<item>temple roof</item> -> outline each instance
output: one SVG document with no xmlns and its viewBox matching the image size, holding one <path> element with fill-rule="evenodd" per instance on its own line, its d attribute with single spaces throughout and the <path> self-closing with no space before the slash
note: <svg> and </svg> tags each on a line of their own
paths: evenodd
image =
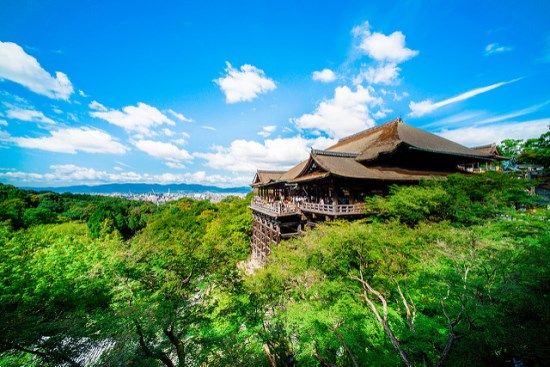
<svg viewBox="0 0 550 367">
<path fill-rule="evenodd" d="M 496 144 L 489 144 L 483 146 L 473 147 L 472 149 L 476 151 L 486 153 L 492 156 L 494 159 L 499 160 L 509 160 L 510 158 L 503 156 L 500 152 Z"/>
<path fill-rule="evenodd" d="M 394 181 L 417 181 L 424 178 L 427 179 L 433 176 L 437 176 L 446 175 L 446 173 L 434 171 L 418 170 L 410 170 L 393 167 L 368 167 L 360 163 L 355 158 L 357 154 L 349 154 L 347 155 L 337 152 L 314 150 L 311 155 L 308 161 L 302 163 L 303 167 L 302 171 L 295 177 L 288 181 L 295 183 L 309 181 L 326 177 L 330 175 L 348 178 L 357 179 L 387 180 Z M 314 162 L 318 169 L 314 171 L 308 171 Z"/>
<path fill-rule="evenodd" d="M 399 118 L 398 118 L 342 139 L 336 144 L 326 149 L 330 151 L 356 153 L 358 161 L 372 161 L 377 159 L 381 154 L 394 152 L 398 147 L 403 145 L 413 149 L 430 152 L 488 160 L 492 158 L 491 154 L 471 149 L 436 135 L 406 124 Z"/>
<path fill-rule="evenodd" d="M 253 180 L 252 186 L 258 186 L 267 184 L 276 181 L 278 181 L 280 178 L 286 171 L 279 171 L 261 170 L 257 170 L 256 174 Z"/>
<path fill-rule="evenodd" d="M 475 161 L 491 161 L 500 157 L 490 150 L 469 148 L 441 137 L 406 124 L 399 117 L 381 125 L 360 132 L 342 139 L 334 145 L 324 150 L 312 150 L 308 159 L 300 163 L 286 172 L 274 171 L 258 171 L 253 186 L 279 184 L 283 182 L 296 183 L 317 180 L 331 175 L 353 179 L 363 179 L 397 181 L 414 181 L 435 176 L 446 176 L 449 172 L 436 171 L 428 160 L 425 167 L 410 169 L 394 166 L 388 167 L 387 161 L 379 159 L 381 155 L 401 152 L 395 160 L 403 159 L 405 163 L 413 150 L 433 153 L 433 159 L 453 162 L 460 161 L 464 159 L 468 162 Z M 452 159 L 447 160 L 445 155 Z M 401 148 L 407 149 L 405 153 Z"/>
</svg>

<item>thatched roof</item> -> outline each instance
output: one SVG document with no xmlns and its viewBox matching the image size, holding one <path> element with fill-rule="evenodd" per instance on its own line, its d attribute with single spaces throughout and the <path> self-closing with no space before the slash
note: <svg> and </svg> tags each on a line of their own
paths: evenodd
<svg viewBox="0 0 550 367">
<path fill-rule="evenodd" d="M 487 145 L 475 147 L 472 148 L 473 150 L 491 155 L 494 159 L 499 160 L 509 160 L 510 158 L 503 156 L 496 145 L 497 144 L 489 144 Z"/>
<path fill-rule="evenodd" d="M 286 172 L 258 171 L 253 186 L 289 182 L 296 183 L 317 180 L 331 175 L 344 178 L 398 181 L 414 181 L 435 176 L 447 175 L 449 172 L 430 170 L 430 162 L 426 162 L 426 169 L 407 169 L 395 166 L 390 167 L 380 159 L 381 155 L 391 154 L 404 149 L 408 152 L 415 151 L 431 153 L 437 161 L 443 159 L 450 162 L 461 161 L 488 161 L 497 159 L 493 152 L 480 149 L 471 149 L 441 137 L 403 123 L 402 119 L 398 118 L 386 123 L 358 133 L 342 139 L 336 144 L 324 150 L 312 150 L 309 158 Z M 445 156 L 451 157 L 449 161 Z"/>
<path fill-rule="evenodd" d="M 261 170 L 257 170 L 257 171 L 253 180 L 252 185 L 253 186 L 259 186 L 267 184 L 276 181 L 278 181 L 280 178 L 286 171 L 279 171 Z"/>
<path fill-rule="evenodd" d="M 398 118 L 372 128 L 342 139 L 336 144 L 326 149 L 330 151 L 357 153 L 357 161 L 374 161 L 382 154 L 394 152 L 401 146 L 416 150 L 457 156 L 468 157 L 483 160 L 491 160 L 491 154 L 471 149 L 436 135 L 406 124 L 399 118 Z"/>
<path fill-rule="evenodd" d="M 348 154 L 337 152 L 313 150 L 301 173 L 289 181 L 294 183 L 310 181 L 326 177 L 330 175 L 335 176 L 356 179 L 378 180 L 399 181 L 417 181 L 424 178 L 428 179 L 433 176 L 445 175 L 446 173 L 431 171 L 410 170 L 391 167 L 368 167 L 360 163 L 356 159 L 357 154 Z M 308 171 L 315 162 L 316 166 L 316 171 Z"/>
</svg>

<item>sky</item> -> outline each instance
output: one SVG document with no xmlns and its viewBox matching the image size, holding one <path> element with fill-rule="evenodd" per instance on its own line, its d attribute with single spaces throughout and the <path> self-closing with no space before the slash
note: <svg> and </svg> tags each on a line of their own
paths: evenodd
<svg viewBox="0 0 550 367">
<path fill-rule="evenodd" d="M 249 185 L 257 169 L 287 170 L 307 157 L 311 149 L 324 149 L 341 138 L 399 117 L 406 123 L 471 147 L 500 142 L 503 138 L 524 139 L 541 136 L 550 126 L 550 2 L 545 0 L 503 1 L 377 1 L 202 1 L 0 0 L 0 182 L 18 186 L 35 187 L 112 183 L 194 183 L 227 187 Z"/>
</svg>

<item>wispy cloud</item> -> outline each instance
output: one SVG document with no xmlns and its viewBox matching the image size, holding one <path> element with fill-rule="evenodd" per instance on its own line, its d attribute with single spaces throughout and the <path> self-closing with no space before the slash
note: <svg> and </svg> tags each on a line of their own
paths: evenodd
<svg viewBox="0 0 550 367">
<path fill-rule="evenodd" d="M 171 109 L 168 109 L 167 112 L 176 118 L 181 121 L 188 122 L 193 122 L 193 120 L 186 117 L 182 114 L 175 111 Z"/>
<path fill-rule="evenodd" d="M 389 64 L 384 64 L 373 67 L 371 66 L 365 69 L 362 69 L 359 73 L 353 80 L 354 85 L 361 84 L 365 81 L 370 84 L 374 84 L 389 85 L 398 84 L 399 80 L 399 72 L 402 70 L 394 63 L 387 63 Z"/>
<path fill-rule="evenodd" d="M 442 107 L 471 98 L 478 95 L 517 81 L 522 78 L 518 78 L 510 81 L 502 82 L 479 88 L 474 89 L 451 98 L 438 102 L 433 102 L 430 100 L 426 100 L 419 102 L 411 101 L 409 105 L 411 111 L 408 116 L 415 117 L 419 117 L 434 111 Z"/>
<path fill-rule="evenodd" d="M 229 62 L 226 62 L 225 76 L 214 80 L 219 86 L 226 98 L 226 103 L 230 104 L 239 102 L 250 101 L 256 98 L 260 95 L 276 89 L 276 83 L 271 79 L 266 77 L 264 71 L 248 64 L 241 66 L 240 71 L 232 66 Z"/>
<path fill-rule="evenodd" d="M 23 121 L 36 122 L 41 123 L 52 124 L 52 125 L 57 123 L 55 121 L 45 116 L 42 112 L 34 110 L 13 107 L 7 111 L 7 117 L 11 119 L 15 119 Z"/>
<path fill-rule="evenodd" d="M 0 79 L 5 79 L 19 84 L 38 94 L 46 96 L 50 98 L 57 99 L 68 100 L 74 91 L 73 87 L 67 75 L 61 72 L 57 71 L 54 77 L 41 67 L 36 58 L 27 54 L 20 46 L 15 43 L 9 42 L 0 42 Z"/>
<path fill-rule="evenodd" d="M 53 152 L 75 154 L 79 151 L 89 153 L 122 154 L 127 152 L 129 148 L 114 140 L 112 136 L 101 130 L 86 128 L 68 128 L 50 131 L 50 136 L 38 138 L 16 137 L 10 138 L 14 143 L 23 148 L 38 149 Z"/>
<path fill-rule="evenodd" d="M 497 43 L 491 43 L 486 46 L 483 53 L 485 56 L 489 56 L 489 55 L 501 53 L 508 52 L 513 50 L 513 47 L 500 45 Z"/>
<path fill-rule="evenodd" d="M 271 125 L 267 126 L 263 126 L 262 128 L 262 131 L 258 132 L 258 136 L 259 135 L 265 138 L 269 137 L 276 129 L 277 126 L 275 125 Z"/>
<path fill-rule="evenodd" d="M 548 100 L 547 102 L 533 106 L 517 111 L 511 113 L 498 116 L 484 119 L 477 122 L 478 125 L 485 124 L 494 123 L 496 122 L 510 120 L 510 119 L 526 115 L 533 113 L 537 111 L 550 103 Z"/>
<path fill-rule="evenodd" d="M 436 134 L 451 140 L 467 146 L 479 146 L 492 143 L 498 143 L 505 139 L 524 139 L 536 137 L 547 131 L 550 124 L 550 118 L 546 118 L 520 122 L 515 122 L 475 126 L 471 126 L 450 130 L 443 130 Z"/>
</svg>

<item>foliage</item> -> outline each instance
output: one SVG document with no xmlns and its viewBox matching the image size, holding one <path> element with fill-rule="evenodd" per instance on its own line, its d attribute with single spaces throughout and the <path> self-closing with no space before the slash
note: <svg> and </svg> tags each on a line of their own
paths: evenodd
<svg viewBox="0 0 550 367">
<path fill-rule="evenodd" d="M 509 139 L 503 140 L 499 146 L 499 149 L 504 156 L 511 158 L 511 164 L 523 163 L 540 165 L 546 168 L 550 168 L 550 130 L 537 138 L 533 138 L 525 140 Z"/>
<path fill-rule="evenodd" d="M 452 175 L 445 180 L 427 181 L 416 187 L 393 187 L 389 196 L 367 199 L 368 220 L 326 223 L 300 237 L 285 241 L 274 249 L 266 265 L 247 276 L 241 263 L 248 257 L 251 222 L 247 206 L 251 199 L 229 198 L 218 204 L 185 199 L 160 206 L 115 198 L 32 192 L 0 184 L 0 333 L 0 365 L 89 366 L 123 365 L 140 366 L 293 366 L 426 365 L 506 365 L 513 357 L 529 365 L 544 365 L 548 358 L 550 318 L 548 300 L 550 277 L 548 266 L 550 238 L 548 209 L 535 207 L 521 180 L 500 174 Z"/>
<path fill-rule="evenodd" d="M 546 209 L 522 211 L 530 201 L 520 181 L 498 174 L 450 176 L 448 180 L 426 182 L 416 187 L 394 187 L 387 198 L 378 197 L 368 201 L 371 219 L 352 223 L 336 222 L 322 225 L 301 238 L 282 243 L 272 254 L 268 265 L 247 282 L 250 292 L 262 301 L 263 323 L 272 326 L 271 337 L 285 347 L 279 360 L 290 354 L 302 365 L 312 366 L 381 365 L 503 365 L 514 357 L 530 365 L 543 365 L 548 355 L 549 339 L 545 331 L 550 325 L 548 310 L 549 259 L 549 215 Z"/>
<path fill-rule="evenodd" d="M 449 221 L 455 225 L 468 225 L 480 223 L 486 220 L 512 212 L 521 207 L 532 205 L 534 198 L 527 193 L 528 183 L 524 180 L 520 180 L 506 174 L 497 172 L 489 172 L 483 175 L 475 174 L 471 175 L 453 174 L 444 179 L 437 179 L 421 182 L 420 186 L 391 186 L 390 195 L 386 198 L 378 196 L 371 198 L 366 198 L 367 206 L 367 212 L 381 219 L 397 219 L 406 224 L 413 225 L 425 220 L 437 222 Z"/>
</svg>

